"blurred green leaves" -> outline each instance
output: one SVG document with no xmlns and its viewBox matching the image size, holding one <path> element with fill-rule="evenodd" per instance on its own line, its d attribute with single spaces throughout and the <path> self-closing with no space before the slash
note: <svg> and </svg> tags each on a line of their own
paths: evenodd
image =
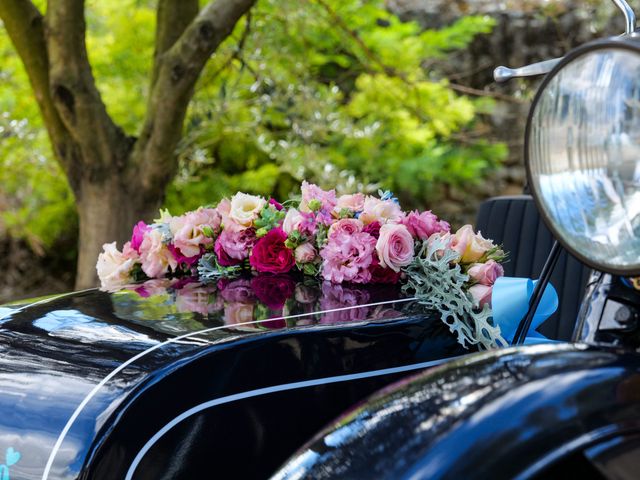
<svg viewBox="0 0 640 480">
<path fill-rule="evenodd" d="M 490 98 L 474 99 L 454 93 L 436 66 L 467 45 L 477 34 L 489 33 L 494 23 L 489 17 L 466 17 L 441 30 L 422 30 L 416 22 L 402 22 L 384 8 L 384 1 L 344 0 L 302 0 L 295 2 L 259 0 L 247 20 L 239 23 L 234 32 L 210 60 L 200 80 L 186 120 L 183 139 L 179 146 L 180 170 L 166 197 L 166 205 L 174 215 L 202 204 L 210 204 L 239 190 L 287 199 L 304 179 L 345 192 L 357 190 L 375 192 L 379 188 L 393 190 L 407 207 L 430 207 L 441 198 L 446 187 L 478 182 L 506 156 L 505 146 L 487 143 L 482 137 L 483 115 L 492 110 Z M 0 27 L 0 140 L 0 208 L 0 223 L 15 236 L 29 238 L 46 248 L 65 230 L 75 229 L 73 198 L 54 160 L 26 77 L 4 31 Z M 88 49 L 96 80 L 110 114 L 129 134 L 137 134 L 144 114 L 152 61 L 156 2 L 140 0 L 87 1 Z"/>
</svg>

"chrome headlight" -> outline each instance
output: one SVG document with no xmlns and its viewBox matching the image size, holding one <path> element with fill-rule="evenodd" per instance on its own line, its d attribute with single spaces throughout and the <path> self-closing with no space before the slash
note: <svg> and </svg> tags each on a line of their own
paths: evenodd
<svg viewBox="0 0 640 480">
<path fill-rule="evenodd" d="M 640 41 L 627 38 L 601 41 L 580 47 L 565 57 L 545 79 L 536 96 L 531 109 L 526 130 L 525 155 L 529 184 L 541 214 L 556 237 L 567 249 L 585 263 L 596 269 L 622 275 L 640 275 Z"/>
</svg>

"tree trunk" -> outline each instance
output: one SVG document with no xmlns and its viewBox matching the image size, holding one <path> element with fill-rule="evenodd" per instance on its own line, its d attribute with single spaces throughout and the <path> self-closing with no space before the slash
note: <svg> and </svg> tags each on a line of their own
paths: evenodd
<svg viewBox="0 0 640 480">
<path fill-rule="evenodd" d="M 158 211 L 162 200 L 164 187 L 158 187 L 155 194 L 140 195 L 141 185 L 135 185 L 136 181 L 126 184 L 118 173 L 113 172 L 107 181 L 98 183 L 91 182 L 87 179 L 81 180 L 79 187 L 82 193 L 77 196 L 77 205 L 79 216 L 79 235 L 77 272 L 75 289 L 84 289 L 94 287 L 99 284 L 96 271 L 96 264 L 98 256 L 102 249 L 103 244 L 116 241 L 120 250 L 123 244 L 131 238 L 132 228 L 137 221 L 142 220 L 149 223 L 158 216 Z"/>
</svg>

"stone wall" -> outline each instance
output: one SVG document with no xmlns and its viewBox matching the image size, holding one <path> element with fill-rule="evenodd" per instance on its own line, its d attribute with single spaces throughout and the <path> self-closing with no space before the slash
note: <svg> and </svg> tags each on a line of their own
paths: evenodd
<svg viewBox="0 0 640 480">
<path fill-rule="evenodd" d="M 496 19 L 496 25 L 491 34 L 478 36 L 466 50 L 453 54 L 445 65 L 438 66 L 452 82 L 485 91 L 488 96 L 497 95 L 495 111 L 486 121 L 490 127 L 486 137 L 504 142 L 509 146 L 509 156 L 503 167 L 480 186 L 464 192 L 451 191 L 450 198 L 438 206 L 438 211 L 458 223 L 473 222 L 479 202 L 491 196 L 522 193 L 525 182 L 525 174 L 522 156 L 525 124 L 531 100 L 541 78 L 511 80 L 507 84 L 496 85 L 492 77 L 493 68 L 500 65 L 516 67 L 564 55 L 574 47 L 594 39 L 622 33 L 625 25 L 622 16 L 608 1 L 560 0 L 552 2 L 542 0 L 504 1 L 478 0 L 387 0 L 388 7 L 404 19 L 416 19 L 426 28 L 440 28 L 465 15 L 489 15 Z"/>
</svg>

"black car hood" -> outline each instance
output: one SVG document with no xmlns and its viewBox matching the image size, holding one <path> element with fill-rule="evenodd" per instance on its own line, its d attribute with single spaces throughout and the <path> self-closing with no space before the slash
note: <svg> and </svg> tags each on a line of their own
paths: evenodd
<svg viewBox="0 0 640 480">
<path fill-rule="evenodd" d="M 229 394 L 267 386 L 277 381 L 299 381 L 320 376 L 339 375 L 391 367 L 419 365 L 470 352 L 461 347 L 438 318 L 395 292 L 382 291 L 382 300 L 368 297 L 369 303 L 353 301 L 351 306 L 333 310 L 331 315 L 316 311 L 287 312 L 274 318 L 256 321 L 229 322 L 247 319 L 222 311 L 184 311 L 172 297 L 143 298 L 130 290 L 113 294 L 93 290 L 54 297 L 19 307 L 3 307 L 0 311 L 0 461 L 11 463 L 11 478 L 77 478 L 82 475 L 127 405 L 143 390 L 199 356 L 231 350 L 233 355 L 219 358 L 241 358 L 240 353 L 262 342 L 267 353 L 269 342 L 287 350 L 288 359 L 273 377 L 256 372 L 255 378 L 230 365 L 225 374 L 230 380 L 218 383 L 216 395 Z M 326 353 L 319 353 L 319 344 L 332 346 Z M 185 399 L 188 407 L 189 392 L 179 392 Z M 302 342 L 295 339 L 302 336 L 310 340 Z"/>
</svg>

